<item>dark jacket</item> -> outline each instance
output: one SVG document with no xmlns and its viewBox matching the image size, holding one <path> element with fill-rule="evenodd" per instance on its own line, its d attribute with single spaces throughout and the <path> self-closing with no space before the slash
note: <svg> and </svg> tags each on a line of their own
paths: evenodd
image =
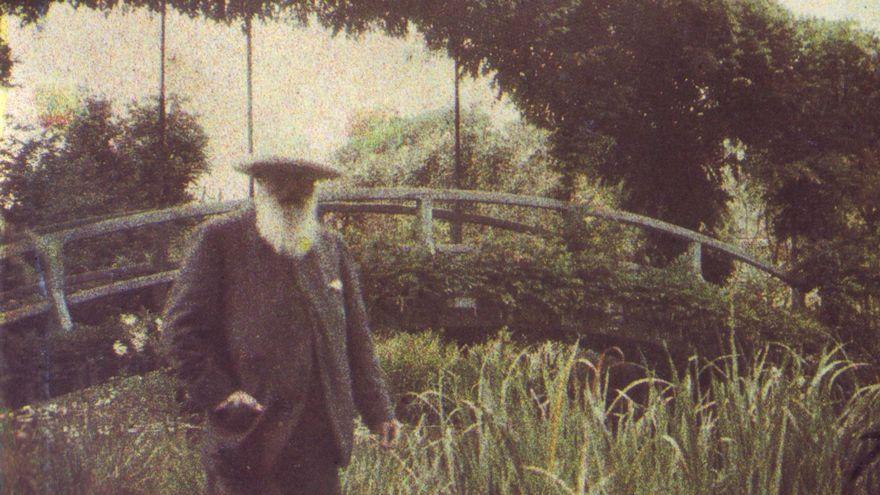
<svg viewBox="0 0 880 495">
<path fill-rule="evenodd" d="M 308 378 L 294 375 L 287 366 L 293 353 L 310 349 L 288 339 L 292 316 L 290 298 L 303 293 L 314 320 L 314 347 L 317 372 L 341 465 L 346 465 L 350 458 L 355 410 L 359 411 L 369 429 L 377 433 L 380 423 L 393 419 L 393 408 L 374 349 L 360 288 L 357 268 L 339 234 L 322 231 L 318 242 L 299 263 L 275 252 L 257 233 L 253 207 L 201 225 L 197 231 L 170 296 L 163 319 L 163 332 L 174 368 L 186 384 L 192 405 L 207 412 L 236 390 L 245 390 L 266 406 L 265 420 L 259 428 L 234 442 L 277 443 L 262 449 L 270 458 L 284 447 L 278 443 L 290 437 L 295 422 L 284 407 L 287 391 L 297 389 L 296 381 Z M 209 428 L 208 436 L 223 437 L 215 428 Z M 292 290 L 297 282 L 302 291 Z"/>
</svg>

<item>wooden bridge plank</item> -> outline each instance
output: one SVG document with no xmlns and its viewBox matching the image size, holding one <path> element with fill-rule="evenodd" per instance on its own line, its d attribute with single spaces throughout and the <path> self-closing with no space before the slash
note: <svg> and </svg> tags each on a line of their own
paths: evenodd
<svg viewBox="0 0 880 495">
<path fill-rule="evenodd" d="M 131 265 L 69 275 L 65 277 L 65 287 L 71 289 L 87 283 L 106 282 L 111 280 L 133 276 L 139 276 L 154 272 L 159 268 L 153 263 L 139 263 Z M 30 284 L 21 286 L 5 291 L 0 291 L 0 301 L 6 301 L 10 299 L 23 298 L 37 294 L 39 288 L 39 284 Z"/>
<path fill-rule="evenodd" d="M 418 207 L 397 204 L 379 203 L 355 203 L 327 202 L 319 205 L 319 210 L 321 214 L 334 212 L 335 213 L 355 214 L 362 213 L 370 214 L 411 215 L 417 215 Z M 548 229 L 508 220 L 499 219 L 492 217 L 478 214 L 460 213 L 460 218 L 466 223 L 483 225 L 521 233 L 546 237 L 557 235 Z M 449 209 L 433 208 L 433 216 L 438 219 L 451 221 L 456 218 L 454 211 Z"/>
</svg>

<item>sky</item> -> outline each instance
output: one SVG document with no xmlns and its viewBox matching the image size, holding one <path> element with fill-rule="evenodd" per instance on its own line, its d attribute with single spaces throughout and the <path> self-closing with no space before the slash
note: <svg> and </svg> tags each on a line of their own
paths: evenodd
<svg viewBox="0 0 880 495">
<path fill-rule="evenodd" d="M 254 140 L 256 153 L 283 153 L 326 161 L 345 140 L 345 130 L 351 118 L 359 112 L 377 109 L 406 116 L 453 105 L 453 63 L 445 54 L 428 51 L 417 34 L 401 39 L 369 33 L 356 39 L 336 35 L 316 25 L 301 27 L 271 22 L 254 24 Z M 39 24 L 22 27 L 15 19 L 0 19 L 0 36 L 6 35 L 16 61 L 13 70 L 13 88 L 0 95 L 0 111 L 5 111 L 8 122 L 35 122 L 40 94 L 81 92 L 109 97 L 118 106 L 159 93 L 159 17 L 144 10 L 115 11 L 107 15 L 84 9 L 77 12 L 66 6 L 55 6 Z M 186 110 L 196 113 L 210 140 L 208 152 L 211 170 L 196 189 L 204 189 L 210 197 L 243 197 L 246 193 L 246 180 L 231 167 L 246 157 L 245 39 L 240 28 L 181 16 L 170 10 L 167 23 L 166 90 L 183 98 Z M 783 4 L 797 14 L 859 21 L 863 26 L 880 31 L 880 0 L 782 0 Z M 462 106 L 478 106 L 490 112 L 499 125 L 518 119 L 518 112 L 507 99 L 499 99 L 488 78 L 462 80 Z"/>
</svg>

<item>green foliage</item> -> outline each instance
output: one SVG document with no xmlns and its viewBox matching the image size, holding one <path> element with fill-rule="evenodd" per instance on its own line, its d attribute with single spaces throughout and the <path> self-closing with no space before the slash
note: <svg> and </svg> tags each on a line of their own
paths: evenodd
<svg viewBox="0 0 880 495">
<path fill-rule="evenodd" d="M 352 463 L 345 473 L 346 493 L 605 493 L 609 494 L 702 493 L 843 493 L 844 473 L 854 457 L 857 436 L 877 422 L 865 412 L 876 406 L 878 387 L 868 387 L 853 395 L 840 395 L 837 382 L 852 371 L 853 364 L 827 352 L 812 365 L 793 352 L 785 351 L 781 361 L 770 363 L 766 349 L 752 354 L 744 365 L 730 357 L 715 362 L 719 378 L 703 389 L 696 367 L 669 382 L 657 381 L 646 401 L 620 416 L 615 430 L 611 426 L 612 406 L 601 400 L 608 392 L 601 383 L 598 389 L 584 388 L 588 398 L 583 404 L 567 396 L 578 350 L 550 344 L 524 350 L 497 340 L 475 348 L 444 374 L 437 386 L 419 395 L 429 413 L 405 430 L 402 445 L 390 455 L 368 439 L 359 438 Z M 850 486 L 850 493 L 870 493 L 871 485 Z"/>
<path fill-rule="evenodd" d="M 453 188 L 454 159 L 453 114 L 448 110 L 427 112 L 413 117 L 404 118 L 377 111 L 362 113 L 350 121 L 348 142 L 336 154 L 336 165 L 347 172 L 347 178 L 335 187 L 412 187 Z M 515 123 L 500 127 L 495 126 L 488 115 L 478 107 L 462 113 L 462 188 L 541 196 L 554 196 L 564 186 L 559 171 L 561 164 L 550 156 L 547 133 L 527 124 Z M 411 218 L 356 217 L 339 221 L 345 230 L 355 237 L 381 230 L 389 238 L 404 244 L 413 238 L 418 224 Z M 550 229 L 562 229 L 563 225 L 555 214 L 536 210 L 498 205 L 466 205 L 465 213 L 480 214 Z M 633 236 L 616 225 L 594 225 L 576 235 L 580 248 L 619 249 L 621 253 L 628 251 Z M 578 200 L 600 205 L 616 205 L 617 191 L 584 181 L 575 185 Z M 464 238 L 467 245 L 479 244 L 500 236 L 491 230 L 466 226 Z M 445 242 L 449 225 L 435 221 L 435 232 L 438 242 Z"/>
<path fill-rule="evenodd" d="M 96 216 L 166 207 L 185 202 L 192 198 L 186 189 L 208 166 L 205 152 L 207 137 L 194 116 L 186 112 L 172 98 L 166 120 L 165 147 L 161 144 L 154 100 L 130 104 L 122 114 L 115 114 L 108 101 L 90 98 L 85 100 L 81 109 L 72 113 L 70 123 L 24 134 L 17 133 L 7 138 L 6 146 L 0 154 L 0 202 L 4 218 L 18 231 Z M 72 273 L 145 262 L 162 264 L 166 246 L 179 230 L 174 224 L 120 232 L 98 238 L 78 240 L 67 245 L 65 252 L 66 273 Z"/>
<path fill-rule="evenodd" d="M 781 171 L 815 154 L 858 156 L 875 141 L 878 130 L 877 110 L 880 103 L 877 36 L 848 24 L 796 19 L 774 1 L 667 0 L 656 2 L 576 2 L 552 0 L 529 2 L 462 2 L 396 4 L 374 1 L 323 4 L 321 18 L 335 27 L 357 31 L 371 23 L 396 27 L 411 22 L 432 48 L 444 49 L 472 73 L 492 74 L 500 91 L 511 97 L 528 120 L 550 132 L 553 156 L 563 162 L 566 175 L 595 171 L 608 181 L 624 183 L 624 207 L 696 230 L 718 231 L 728 199 L 722 186 L 722 171 L 731 164 L 772 184 L 765 172 L 732 159 L 723 145 L 726 139 L 740 140 L 754 153 L 768 153 L 772 170 Z M 658 239 L 661 258 L 669 259 L 683 250 L 684 245 L 668 238 Z M 781 207 L 797 208 L 809 194 L 802 190 L 785 198 Z M 834 184 L 819 185 L 836 195 Z M 810 225 L 822 226 L 821 217 L 814 217 Z"/>
<path fill-rule="evenodd" d="M 566 339 L 583 332 L 608 334 L 655 342 L 664 341 L 709 355 L 722 354 L 732 330 L 739 344 L 753 349 L 771 341 L 779 341 L 807 352 L 817 352 L 822 346 L 834 341 L 836 336 L 808 313 L 785 309 L 786 300 L 774 300 L 770 293 L 781 291 L 781 287 L 769 287 L 766 283 L 746 285 L 738 289 L 719 287 L 696 279 L 683 262 L 663 269 L 637 266 L 589 252 L 571 254 L 560 243 L 541 239 L 517 243 L 484 243 L 478 250 L 463 254 L 430 253 L 422 250 L 392 245 L 383 240 L 352 244 L 361 266 L 365 298 L 372 321 L 394 326 L 406 323 L 437 328 L 443 325 L 442 313 L 449 310 L 454 296 L 474 297 L 484 318 L 482 326 L 491 333 L 504 325 L 527 339 Z"/>
<path fill-rule="evenodd" d="M 417 420 L 413 407 L 414 397 L 413 392 L 426 390 L 435 386 L 441 375 L 449 370 L 452 365 L 462 357 L 459 349 L 452 344 L 442 342 L 439 334 L 432 332 L 423 332 L 415 334 L 400 333 L 381 341 L 376 350 L 396 405 L 397 418 Z"/>
<path fill-rule="evenodd" d="M 357 428 L 352 462 L 343 473 L 344 494 L 532 493 L 680 494 L 837 493 L 868 494 L 877 489 L 863 476 L 855 485 L 844 488 L 844 476 L 862 449 L 857 436 L 876 427 L 877 385 L 846 392 L 838 384 L 852 373 L 855 364 L 827 351 L 813 362 L 787 349 L 777 361 L 769 361 L 767 348 L 740 360 L 728 357 L 714 362 L 715 380 L 706 385 L 697 366 L 667 382 L 654 379 L 645 401 L 618 412 L 605 398 L 609 392 L 603 384 L 578 383 L 572 369 L 583 361 L 576 347 L 553 344 L 522 348 L 501 337 L 464 352 L 442 351 L 436 338 L 427 334 L 376 343 L 385 362 L 410 363 L 427 373 L 411 356 L 435 359 L 440 372 L 414 382 L 399 374 L 394 386 L 424 386 L 413 391 L 425 414 L 405 425 L 397 448 L 384 451 L 362 425 Z M 200 492 L 204 482 L 197 444 L 201 426 L 177 414 L 173 396 L 176 384 L 165 372 L 145 376 L 124 378 L 44 404 L 3 413 L 0 422 L 4 449 L 0 452 L 0 493 L 98 493 L 167 494 Z M 568 393 L 581 388 L 586 401 Z"/>
<path fill-rule="evenodd" d="M 452 110 L 437 110 L 407 118 L 376 112 L 368 112 L 355 117 L 349 126 L 348 143 L 337 151 L 336 161 L 348 174 L 347 183 L 363 187 L 422 187 L 445 188 L 453 187 L 454 148 L 453 115 Z M 465 171 L 461 188 L 546 196 L 554 189 L 559 177 L 554 171 L 560 167 L 549 155 L 545 133 L 531 126 L 520 123 L 513 123 L 501 128 L 494 126 L 489 115 L 478 107 L 462 113 L 461 128 L 462 160 Z"/>
<path fill-rule="evenodd" d="M 202 491 L 204 482 L 199 453 L 192 440 L 201 427 L 192 423 L 192 418 L 180 416 L 174 398 L 176 383 L 165 373 L 152 373 L 145 376 L 117 378 L 106 384 L 69 395 L 35 406 L 29 406 L 0 415 L 0 494 L 7 495 L 28 493 L 53 494 L 163 494 L 198 493 Z"/>
<path fill-rule="evenodd" d="M 114 115 L 110 103 L 104 100 L 88 99 L 82 112 L 78 113 L 68 125 L 60 130 L 49 129 L 26 138 L 10 137 L 2 155 L 3 179 L 0 183 L 0 192 L 6 217 L 20 225 L 32 227 L 110 213 L 168 206 L 188 200 L 187 186 L 207 168 L 205 149 L 207 138 L 193 116 L 183 111 L 177 103 L 172 103 L 167 118 L 165 151 L 161 148 L 154 102 L 134 103 L 129 106 L 124 115 Z"/>
<path fill-rule="evenodd" d="M 109 318 L 97 325 L 77 324 L 71 332 L 55 330 L 41 336 L 29 329 L 3 332 L 0 341 L 0 395 L 3 404 L 17 406 L 44 399 L 47 390 L 43 380 L 49 379 L 48 392 L 53 396 L 57 396 L 104 382 L 113 377 L 144 373 L 159 366 L 162 354 L 156 317 L 147 310 Z"/>
</svg>

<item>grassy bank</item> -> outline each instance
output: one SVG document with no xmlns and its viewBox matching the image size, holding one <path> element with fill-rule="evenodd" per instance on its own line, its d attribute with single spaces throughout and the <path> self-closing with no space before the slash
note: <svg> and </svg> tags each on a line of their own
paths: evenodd
<svg viewBox="0 0 880 495">
<path fill-rule="evenodd" d="M 856 437 L 871 426 L 878 409 L 878 386 L 845 393 L 835 384 L 855 366 L 831 353 L 811 363 L 792 353 L 772 365 L 758 352 L 745 367 L 728 358 L 713 364 L 719 378 L 703 390 L 693 372 L 666 382 L 657 380 L 645 404 L 621 409 L 601 384 L 572 369 L 584 366 L 574 347 L 548 344 L 525 349 L 500 339 L 462 352 L 442 345 L 432 336 L 401 336 L 379 344 L 392 386 L 415 388 L 403 412 L 412 418 L 397 449 L 383 452 L 361 427 L 357 432 L 354 459 L 344 474 L 345 491 L 352 494 L 535 493 L 656 494 L 874 493 L 864 479 L 844 493 L 845 473 L 863 447 Z M 192 418 L 179 417 L 173 398 L 173 387 L 166 375 L 155 373 L 142 378 L 129 378 L 58 399 L 49 404 L 3 416 L 0 493 L 196 493 L 203 482 L 195 442 L 200 430 Z M 433 364 L 419 366 L 418 354 Z"/>
</svg>

